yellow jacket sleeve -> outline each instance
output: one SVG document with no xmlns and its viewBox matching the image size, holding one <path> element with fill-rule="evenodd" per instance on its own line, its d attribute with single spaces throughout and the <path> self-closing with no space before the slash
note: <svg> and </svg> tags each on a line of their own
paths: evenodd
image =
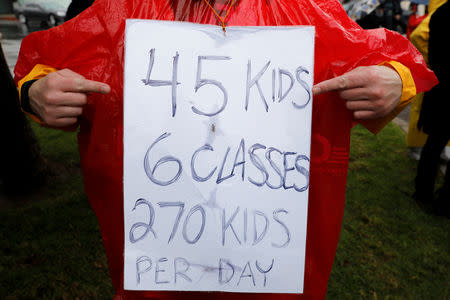
<svg viewBox="0 0 450 300">
<path fill-rule="evenodd" d="M 21 93 L 22 85 L 26 82 L 32 80 L 39 79 L 47 75 L 52 72 L 57 71 L 57 69 L 45 65 L 37 64 L 30 72 L 29 74 L 28 74 L 18 82 L 19 101 L 21 101 Z M 28 116 L 36 122 L 42 125 L 46 124 L 38 117 L 37 116 L 24 111 Z"/>
<path fill-rule="evenodd" d="M 370 120 L 364 120 L 359 122 L 370 131 L 375 134 L 377 133 L 400 113 L 413 99 L 416 94 L 416 88 L 415 83 L 409 68 L 398 62 L 391 61 L 380 64 L 388 66 L 394 69 L 398 73 L 401 78 L 402 82 L 402 93 L 401 98 L 396 108 L 390 113 L 384 117 L 378 119 Z"/>
</svg>

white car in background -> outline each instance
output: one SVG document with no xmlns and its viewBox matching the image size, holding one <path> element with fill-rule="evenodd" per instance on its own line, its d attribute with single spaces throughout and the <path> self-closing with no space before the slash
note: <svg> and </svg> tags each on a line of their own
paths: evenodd
<svg viewBox="0 0 450 300">
<path fill-rule="evenodd" d="M 28 27 L 32 26 L 49 27 L 53 27 L 63 23 L 70 0 L 19 0 L 14 3 L 13 9 L 17 19 Z"/>
</svg>

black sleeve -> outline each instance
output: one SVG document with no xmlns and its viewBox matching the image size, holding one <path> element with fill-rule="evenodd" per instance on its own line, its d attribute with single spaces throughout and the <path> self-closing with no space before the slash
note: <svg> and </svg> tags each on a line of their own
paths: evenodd
<svg viewBox="0 0 450 300">
<path fill-rule="evenodd" d="M 73 18 L 89 7 L 93 4 L 94 0 L 72 0 L 67 10 L 65 18 L 65 21 L 67 21 Z"/>
<path fill-rule="evenodd" d="M 448 2 L 441 6 L 435 11 L 431 17 L 430 21 L 429 26 L 430 31 L 429 36 L 428 55 L 430 68 L 434 71 L 437 77 L 440 82 L 448 80 L 448 75 L 444 76 L 449 70 L 450 67 L 447 41 L 448 27 L 450 23 L 449 20 L 450 17 L 449 12 L 450 7 Z"/>
<path fill-rule="evenodd" d="M 31 80 L 22 84 L 21 89 L 21 97 L 20 102 L 22 110 L 26 112 L 31 114 L 36 115 L 36 114 L 31 108 L 30 101 L 28 93 L 31 86 L 36 80 Z"/>
<path fill-rule="evenodd" d="M 394 15 L 402 14 L 402 10 L 400 2 L 400 0 L 395 0 L 391 1 L 393 2 L 393 11 Z"/>
</svg>

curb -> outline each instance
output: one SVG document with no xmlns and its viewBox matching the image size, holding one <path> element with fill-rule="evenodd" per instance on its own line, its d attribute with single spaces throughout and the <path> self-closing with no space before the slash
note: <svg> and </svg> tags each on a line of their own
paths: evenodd
<svg viewBox="0 0 450 300">
<path fill-rule="evenodd" d="M 0 20 L 9 21 L 17 21 L 17 19 L 15 15 L 13 14 L 4 14 L 0 15 Z"/>
<path fill-rule="evenodd" d="M 392 122 L 399 126 L 406 134 L 408 132 L 409 124 L 408 122 L 397 117 L 398 118 L 395 118 Z"/>
</svg>

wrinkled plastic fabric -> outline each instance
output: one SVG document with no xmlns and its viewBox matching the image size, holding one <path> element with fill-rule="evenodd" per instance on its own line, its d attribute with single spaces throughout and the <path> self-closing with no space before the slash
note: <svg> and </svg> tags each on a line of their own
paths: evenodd
<svg viewBox="0 0 450 300">
<path fill-rule="evenodd" d="M 74 19 L 50 30 L 31 34 L 24 39 L 15 72 L 17 82 L 39 62 L 59 69 L 68 68 L 90 79 L 108 83 L 113 88 L 109 95 L 91 94 L 80 123 L 79 143 L 86 193 L 99 221 L 117 299 L 153 298 L 188 299 L 222 298 L 245 299 L 321 299 L 325 297 L 328 278 L 332 267 L 343 218 L 350 135 L 353 122 L 351 114 L 335 93 L 314 97 L 313 104 L 311 163 L 304 291 L 303 295 L 287 294 L 245 294 L 186 292 L 136 292 L 123 290 L 123 261 L 124 239 L 122 195 L 123 157 L 123 111 L 122 98 L 125 18 L 134 18 L 185 21 L 209 24 L 218 24 L 213 12 L 203 1 L 182 0 L 113 0 L 96 0 L 93 6 Z M 396 33 L 381 29 L 366 31 L 350 20 L 337 0 L 239 0 L 227 19 L 227 25 L 316 25 L 315 83 L 344 73 L 358 66 L 378 64 L 384 61 L 395 60 L 409 67 L 413 75 L 418 92 L 426 90 L 436 83 L 434 75 L 427 69 L 422 57 L 408 41 Z"/>
</svg>

